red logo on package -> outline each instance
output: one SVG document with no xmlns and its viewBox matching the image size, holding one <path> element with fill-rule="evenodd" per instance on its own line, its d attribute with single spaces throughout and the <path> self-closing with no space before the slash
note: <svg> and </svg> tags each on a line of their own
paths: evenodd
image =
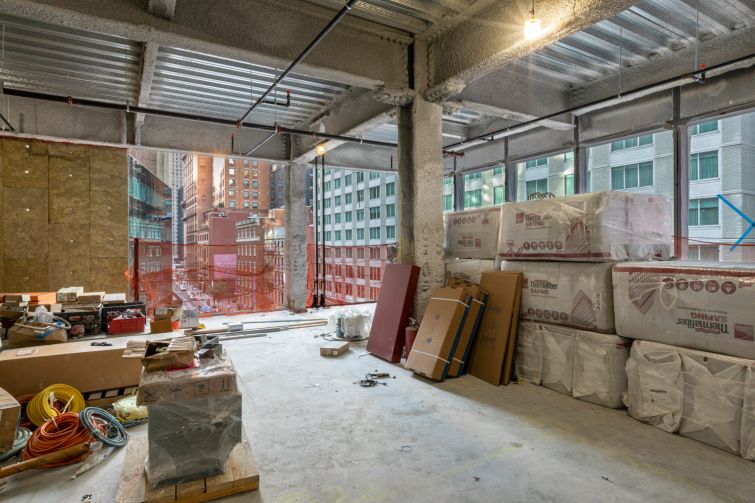
<svg viewBox="0 0 755 503">
<path fill-rule="evenodd" d="M 516 223 L 519 224 L 523 223 L 524 221 L 524 213 L 520 213 L 522 212 L 516 214 Z"/>
</svg>

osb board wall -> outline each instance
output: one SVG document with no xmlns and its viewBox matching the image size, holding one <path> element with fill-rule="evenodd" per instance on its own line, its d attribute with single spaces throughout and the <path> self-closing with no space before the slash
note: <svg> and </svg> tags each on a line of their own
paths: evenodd
<svg viewBox="0 0 755 503">
<path fill-rule="evenodd" d="M 128 264 L 128 170 L 126 150 L 100 147 L 8 138 L 1 138 L 0 155 L 0 207 L 2 211 L 0 228 L 0 291 L 53 291 L 66 286 L 84 286 L 87 291 L 127 292 L 128 285 L 125 274 Z"/>
</svg>

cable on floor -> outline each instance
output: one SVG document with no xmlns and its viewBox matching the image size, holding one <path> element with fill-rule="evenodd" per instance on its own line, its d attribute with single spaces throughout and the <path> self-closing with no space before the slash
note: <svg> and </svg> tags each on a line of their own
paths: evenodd
<svg viewBox="0 0 755 503">
<path fill-rule="evenodd" d="M 116 447 L 122 447 L 126 445 L 129 437 L 123 426 L 118 420 L 106 411 L 97 407 L 87 407 L 79 413 L 79 418 L 81 423 L 96 439 L 109 446 Z"/>
<path fill-rule="evenodd" d="M 26 414 L 30 421 L 36 426 L 40 426 L 46 421 L 51 418 L 56 417 L 66 412 L 72 412 L 77 413 L 83 410 L 85 406 L 84 398 L 78 390 L 70 386 L 63 384 L 54 384 L 37 393 L 27 405 L 26 410 Z"/>
<path fill-rule="evenodd" d="M 10 449 L 1 453 L 0 454 L 0 462 L 5 461 L 12 458 L 22 451 L 32 434 L 30 430 L 24 427 L 19 426 L 16 431 L 13 447 Z"/>
<path fill-rule="evenodd" d="M 93 437 L 89 429 L 83 426 L 77 413 L 71 412 L 66 412 L 49 419 L 33 432 L 26 444 L 21 456 L 22 461 L 28 460 L 78 445 L 92 441 Z M 86 454 L 43 465 L 42 468 L 50 468 L 74 463 L 83 460 Z"/>
</svg>

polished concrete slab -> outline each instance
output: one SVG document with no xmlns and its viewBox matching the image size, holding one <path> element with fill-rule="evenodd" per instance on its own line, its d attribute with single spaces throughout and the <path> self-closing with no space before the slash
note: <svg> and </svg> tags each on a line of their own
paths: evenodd
<svg viewBox="0 0 755 503">
<path fill-rule="evenodd" d="M 439 384 L 412 376 L 410 372 L 366 354 L 365 343 L 355 343 L 347 354 L 332 359 L 319 356 L 321 328 L 268 334 L 264 337 L 227 342 L 226 346 L 245 384 L 244 419 L 260 471 L 260 490 L 256 493 L 236 496 L 225 501 L 304 502 L 679 502 L 751 502 L 755 500 L 755 464 L 695 441 L 661 431 L 628 417 L 625 410 L 610 410 L 528 384 L 494 387 L 468 375 Z M 7 481 L 0 500 L 16 502 L 79 502 L 90 493 L 92 502 L 113 502 L 124 457 L 121 450 L 80 477 L 70 480 L 74 467 L 38 472 Z M 376 388 L 363 388 L 354 383 L 375 369 L 395 376 Z M 131 433 L 144 434 L 144 427 Z"/>
</svg>

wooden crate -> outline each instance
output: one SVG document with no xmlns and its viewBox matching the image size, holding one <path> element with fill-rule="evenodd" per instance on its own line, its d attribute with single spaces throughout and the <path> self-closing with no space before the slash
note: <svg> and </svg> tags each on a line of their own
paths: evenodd
<svg viewBox="0 0 755 503">
<path fill-rule="evenodd" d="M 223 474 L 181 484 L 174 485 L 152 490 L 147 479 L 144 467 L 148 449 L 147 436 L 130 438 L 116 497 L 116 503 L 165 503 L 169 502 L 190 503 L 204 502 L 235 494 L 257 490 L 259 486 L 259 473 L 248 442 L 244 439 L 232 451 Z"/>
</svg>

